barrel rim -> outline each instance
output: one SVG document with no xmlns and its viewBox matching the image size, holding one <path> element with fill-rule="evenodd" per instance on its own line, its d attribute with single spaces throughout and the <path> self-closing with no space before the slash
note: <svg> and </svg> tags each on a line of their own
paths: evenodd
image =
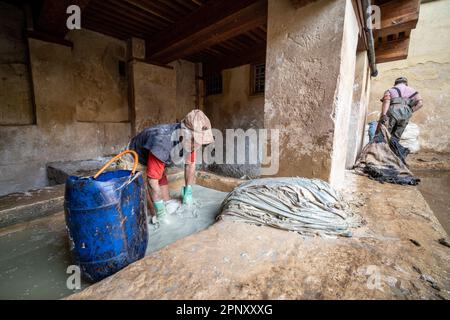
<svg viewBox="0 0 450 320">
<path fill-rule="evenodd" d="M 66 185 L 74 185 L 83 183 L 88 184 L 86 183 L 99 185 L 106 186 L 114 184 L 117 184 L 118 181 L 125 181 L 131 178 L 131 170 L 113 170 L 115 171 L 110 171 L 102 173 L 99 177 L 103 176 L 102 175 L 117 171 L 118 172 L 126 172 L 130 173 L 129 175 L 120 177 L 113 178 L 106 181 L 101 181 L 97 179 L 94 180 L 92 175 L 88 177 L 71 175 L 67 177 L 66 181 Z M 137 178 L 143 174 L 139 171 L 135 173 L 135 176 L 139 176 Z"/>
</svg>

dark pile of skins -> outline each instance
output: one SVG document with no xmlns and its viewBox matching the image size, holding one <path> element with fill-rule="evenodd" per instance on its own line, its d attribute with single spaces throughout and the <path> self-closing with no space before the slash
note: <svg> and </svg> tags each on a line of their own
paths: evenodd
<svg viewBox="0 0 450 320">
<path fill-rule="evenodd" d="M 420 179 L 414 176 L 408 168 L 406 161 L 406 159 L 409 153 L 409 149 L 402 146 L 396 138 L 390 136 L 387 130 L 384 126 L 381 125 L 375 136 L 363 150 L 354 168 L 358 172 L 365 175 L 374 180 L 384 183 L 390 183 L 404 185 L 417 185 L 420 181 Z"/>
</svg>

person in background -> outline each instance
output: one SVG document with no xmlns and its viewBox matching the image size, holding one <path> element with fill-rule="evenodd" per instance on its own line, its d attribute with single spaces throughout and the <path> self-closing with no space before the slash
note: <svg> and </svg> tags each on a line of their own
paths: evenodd
<svg viewBox="0 0 450 320">
<path fill-rule="evenodd" d="M 380 122 L 381 123 L 386 125 L 388 130 L 392 136 L 399 140 L 401 137 L 413 113 L 419 110 L 423 105 L 421 96 L 416 90 L 408 86 L 408 81 L 404 76 L 396 79 L 393 87 L 385 92 L 383 98 L 381 99 L 382 107 Z"/>
<path fill-rule="evenodd" d="M 178 147 L 182 151 L 177 154 L 185 158 L 185 185 L 182 189 L 182 204 L 192 204 L 193 200 L 192 186 L 194 182 L 195 174 L 196 151 L 202 146 L 214 142 L 210 121 L 204 113 L 200 109 L 195 109 L 188 113 L 180 123 L 166 124 L 162 124 L 150 127 L 143 130 L 130 140 L 128 148 L 137 152 L 139 159 L 138 171 L 145 172 L 146 190 L 148 204 L 153 222 L 166 214 L 166 205 L 170 199 L 168 183 L 165 168 L 173 164 L 174 148 Z M 174 136 L 179 138 L 174 141 Z"/>
</svg>

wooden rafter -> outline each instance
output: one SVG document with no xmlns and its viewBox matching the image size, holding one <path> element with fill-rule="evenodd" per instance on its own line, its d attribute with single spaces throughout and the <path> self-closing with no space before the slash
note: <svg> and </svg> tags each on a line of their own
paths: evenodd
<svg viewBox="0 0 450 320">
<path fill-rule="evenodd" d="M 376 29 L 374 32 L 376 37 L 382 37 L 391 34 L 397 34 L 403 31 L 414 29 L 417 24 L 419 16 L 420 4 L 420 0 L 397 0 L 395 1 L 390 1 L 380 5 L 381 14 L 380 29 Z"/>
<path fill-rule="evenodd" d="M 381 44 L 376 50 L 376 59 L 377 63 L 383 63 L 388 62 L 405 59 L 406 59 L 408 55 L 409 43 L 411 39 L 407 38 L 402 40 L 396 40 L 384 43 Z"/>
<path fill-rule="evenodd" d="M 265 60 L 266 52 L 266 44 L 262 44 L 252 48 L 251 50 L 248 49 L 244 50 L 236 51 L 234 55 L 229 55 L 224 58 L 220 59 L 207 58 L 203 61 L 203 65 L 204 75 L 213 74 L 225 69 L 236 67 L 241 65 L 248 64 L 253 62 Z"/>
<path fill-rule="evenodd" d="M 211 0 L 190 15 L 186 16 L 183 20 L 178 22 L 168 30 L 162 32 L 147 40 L 147 51 L 150 58 L 166 63 L 192 54 L 236 36 L 237 35 L 246 32 L 266 23 L 267 19 L 267 0 L 249 0 L 233 1 Z"/>
<path fill-rule="evenodd" d="M 381 63 L 399 60 L 407 58 L 409 45 L 409 37 L 411 30 L 415 28 L 419 18 L 420 0 L 396 0 L 394 1 L 378 1 L 377 3 L 380 8 L 381 14 L 380 29 L 374 30 L 374 36 L 376 44 L 376 62 Z"/>
</svg>

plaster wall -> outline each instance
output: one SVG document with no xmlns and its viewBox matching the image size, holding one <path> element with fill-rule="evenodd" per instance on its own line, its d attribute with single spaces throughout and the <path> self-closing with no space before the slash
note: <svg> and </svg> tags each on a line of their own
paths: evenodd
<svg viewBox="0 0 450 320">
<path fill-rule="evenodd" d="M 34 112 L 32 102 L 31 86 L 29 68 L 26 39 L 22 31 L 25 24 L 25 18 L 23 12 L 18 8 L 12 5 L 0 2 L 0 125 L 21 125 L 32 124 L 34 121 Z"/>
<path fill-rule="evenodd" d="M 356 56 L 355 77 L 353 88 L 353 94 L 350 117 L 347 149 L 346 166 L 347 169 L 351 169 L 353 166 L 363 146 L 364 135 L 368 106 L 368 98 L 370 86 L 370 77 L 367 51 L 359 51 Z"/>
<path fill-rule="evenodd" d="M 132 64 L 132 72 L 134 91 L 134 102 L 136 133 L 149 126 L 164 123 L 173 123 L 182 120 L 187 113 L 196 107 L 195 64 L 184 60 L 178 60 L 171 63 L 169 68 L 135 60 Z"/>
<path fill-rule="evenodd" d="M 76 44 L 73 49 L 72 56 L 74 83 L 74 90 L 76 93 L 76 120 L 87 122 L 125 122 L 129 120 L 129 115 L 127 91 L 127 81 L 125 72 L 122 76 L 119 72 L 119 62 L 125 63 L 126 59 L 126 43 L 120 40 L 110 37 L 103 36 L 97 33 L 86 30 L 82 30 L 69 33 L 67 38 Z"/>
<path fill-rule="evenodd" d="M 351 0 L 345 2 L 345 14 L 344 21 L 342 45 L 340 53 L 341 62 L 339 72 L 337 90 L 335 94 L 333 107 L 335 112 L 332 116 L 334 123 L 334 138 L 333 140 L 331 170 L 329 178 L 330 183 L 336 187 L 341 187 L 345 185 L 345 167 L 348 150 L 348 143 L 350 139 L 356 132 L 356 130 L 350 131 L 350 124 L 352 108 L 352 100 L 354 89 L 355 70 L 356 60 L 356 51 L 358 40 L 359 27 Z"/>
<path fill-rule="evenodd" d="M 73 31 L 67 35 L 74 42 L 74 48 L 59 45 L 32 39 L 28 39 L 29 53 L 36 110 L 36 125 L 0 126 L 0 194 L 27 190 L 47 185 L 46 162 L 89 159 L 119 152 L 127 142 L 130 136 L 130 125 L 127 121 L 128 115 L 128 107 L 126 101 L 126 91 L 123 87 L 123 81 L 118 74 L 118 61 L 125 56 L 124 45 L 115 39 L 89 31 Z M 85 53 L 93 47 L 91 54 Z M 20 115 L 21 109 L 15 111 Z M 11 95 L 18 95 L 15 91 Z"/>
<path fill-rule="evenodd" d="M 176 75 L 175 70 L 155 65 L 137 61 L 133 63 L 134 91 L 134 99 L 136 133 L 147 127 L 161 123 L 168 123 L 175 122 L 176 117 L 173 111 L 176 106 Z"/>
<path fill-rule="evenodd" d="M 267 129 L 280 129 L 280 165 L 279 176 L 296 176 L 315 177 L 338 182 L 343 176 L 345 165 L 346 142 L 352 94 L 357 36 L 358 31 L 355 16 L 350 1 L 342 0 L 328 1 L 320 0 L 295 10 L 290 0 L 269 0 L 266 70 L 266 90 L 264 112 L 264 124 Z"/>
<path fill-rule="evenodd" d="M 196 78 L 195 80 L 196 72 L 196 64 L 185 60 L 178 60 L 171 63 L 170 65 L 173 66 L 176 74 L 176 108 L 173 112 L 175 116 L 176 120 L 182 120 L 187 113 L 196 108 L 200 108 L 200 105 L 196 105 L 196 100 L 200 100 L 197 96 L 196 87 Z"/>
<path fill-rule="evenodd" d="M 212 123 L 212 127 L 222 130 L 236 128 L 240 128 L 245 130 L 251 128 L 262 128 L 264 123 L 264 94 L 250 95 L 250 84 L 251 66 L 248 64 L 236 68 L 228 69 L 222 71 L 223 86 L 223 90 L 222 94 L 210 95 L 205 98 L 205 111 Z"/>
<path fill-rule="evenodd" d="M 213 127 L 223 132 L 224 153 L 223 155 L 225 161 L 228 152 L 233 152 L 233 156 L 237 163 L 237 153 L 245 153 L 248 155 L 251 149 L 248 140 L 245 145 L 245 150 L 240 150 L 236 144 L 234 150 L 229 150 L 225 147 L 226 143 L 226 129 L 241 129 L 245 131 L 249 129 L 256 129 L 263 128 L 264 124 L 264 94 L 252 95 L 250 89 L 251 69 L 251 65 L 248 64 L 222 71 L 223 89 L 222 94 L 210 95 L 205 98 L 205 112 L 210 119 Z M 260 167 L 259 163 L 250 163 L 250 157 L 246 155 L 245 163 L 223 164 L 215 164 L 208 167 L 209 170 L 216 172 L 220 174 L 238 178 L 245 176 L 253 178 L 260 175 L 259 169 Z"/>
<path fill-rule="evenodd" d="M 439 0 L 421 4 L 419 19 L 416 29 L 412 30 L 408 58 L 404 60 L 380 64 L 378 65 L 379 75 L 373 79 L 369 109 L 370 115 L 368 121 L 377 120 L 381 107 L 380 99 L 385 91 L 393 86 L 394 81 L 397 77 L 406 76 L 409 81 L 409 85 L 419 91 L 423 99 L 424 107 L 412 116 L 410 121 L 418 125 L 420 129 L 419 139 L 422 150 L 438 152 L 450 152 L 450 132 L 449 128 L 450 118 L 450 113 L 448 109 L 448 102 L 450 98 L 450 32 L 450 21 L 447 16 L 450 11 L 450 0 Z"/>
<path fill-rule="evenodd" d="M 2 20 L 0 32 L 0 62 L 13 63 L 17 59 L 23 66 L 29 60 L 29 66 L 32 76 L 29 89 L 23 83 L 18 90 L 10 90 L 3 80 L 0 92 L 9 104 L 1 104 L 0 151 L 0 194 L 27 190 L 48 185 L 46 163 L 57 161 L 69 161 L 89 159 L 115 154 L 121 151 L 131 138 L 131 118 L 135 116 L 138 128 L 156 124 L 181 120 L 187 112 L 195 107 L 196 96 L 195 79 L 195 64 L 185 61 L 174 61 L 171 69 L 133 60 L 131 68 L 126 65 L 130 55 L 126 42 L 87 30 L 70 31 L 65 39 L 72 41 L 73 48 L 29 38 L 23 45 L 18 36 L 24 33 L 24 24 L 16 21 L 21 19 L 22 12 L 11 7 L 9 20 Z M 139 41 L 135 41 L 132 52 L 135 57 L 142 58 L 145 54 Z M 31 96 L 32 88 L 34 92 L 35 110 L 28 110 L 22 102 Z M 10 82 L 18 83 L 16 75 L 10 72 L 4 77 Z M 130 103 L 130 78 L 134 83 L 133 104 Z M 123 72 L 119 72 L 119 62 L 125 62 Z M 37 122 L 26 126 L 34 116 Z M 6 14 L 3 9 L 0 14 Z"/>
</svg>

